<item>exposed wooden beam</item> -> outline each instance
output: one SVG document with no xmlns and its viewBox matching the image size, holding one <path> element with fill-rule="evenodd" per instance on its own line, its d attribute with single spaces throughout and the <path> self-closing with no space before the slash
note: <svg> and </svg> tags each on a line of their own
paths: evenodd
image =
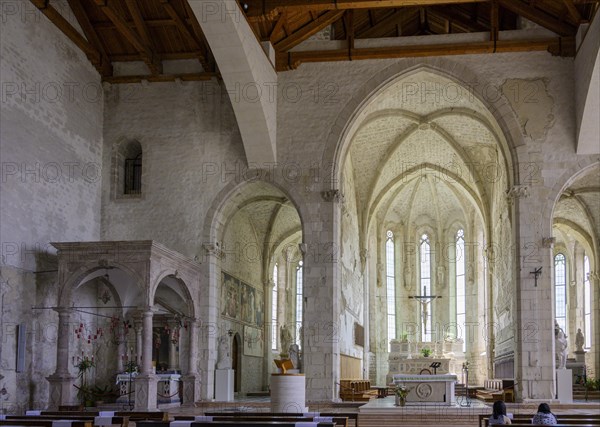
<svg viewBox="0 0 600 427">
<path fill-rule="evenodd" d="M 563 2 L 567 8 L 569 13 L 569 14 L 574 21 L 579 24 L 582 20 L 581 14 L 580 13 L 577 8 L 573 2 L 573 0 L 563 0 Z"/>
<path fill-rule="evenodd" d="M 200 47 L 203 53 L 203 56 L 207 64 L 205 71 L 216 71 L 216 64 L 211 52 L 207 41 L 205 36 L 195 15 L 189 4 L 188 0 L 183 0 L 183 4 L 188 18 L 186 21 L 189 23 L 196 38 L 201 41 Z"/>
<path fill-rule="evenodd" d="M 493 0 L 490 9 L 490 41 L 498 41 L 499 25 L 499 8 L 497 0 Z"/>
<path fill-rule="evenodd" d="M 395 8 L 411 6 L 428 6 L 442 4 L 462 4 L 487 2 L 491 0 L 386 0 L 245 0 L 244 3 L 248 5 L 248 9 L 246 13 L 249 19 L 262 18 L 266 17 L 271 19 L 279 12 L 285 9 L 297 11 L 307 11 L 311 10 L 315 11 L 357 9 L 386 8 Z"/>
<path fill-rule="evenodd" d="M 155 50 L 155 47 L 153 43 L 152 39 L 145 21 L 142 15 L 138 5 L 137 0 L 125 0 L 126 5 L 133 20 L 136 29 L 141 38 L 143 43 L 147 46 Z"/>
<path fill-rule="evenodd" d="M 109 76 L 113 73 L 111 61 L 95 29 L 91 23 L 82 5 L 80 0 L 68 0 L 68 3 L 72 11 L 83 31 L 85 36 L 90 44 L 99 52 L 99 60 L 94 64 L 102 76 Z"/>
<path fill-rule="evenodd" d="M 500 40 L 495 43 L 489 41 L 481 42 L 428 45 L 377 47 L 354 49 L 352 53 L 352 60 L 383 59 L 396 58 L 476 54 L 533 51 L 548 51 L 554 55 L 575 56 L 575 41 L 573 37 L 565 38 L 556 37 L 552 38 L 531 40 Z M 277 69 L 280 71 L 294 69 L 303 63 L 312 62 L 349 61 L 349 52 L 343 48 L 335 50 L 286 52 L 280 52 L 277 56 Z"/>
<path fill-rule="evenodd" d="M 328 11 L 315 20 L 307 24 L 284 39 L 274 45 L 275 49 L 279 51 L 286 51 L 299 44 L 311 36 L 339 19 L 343 16 L 344 11 Z"/>
<path fill-rule="evenodd" d="M 103 81 L 113 84 L 140 83 L 145 81 L 150 82 L 171 82 L 179 80 L 182 81 L 205 81 L 217 76 L 215 73 L 185 73 L 183 74 L 166 74 L 144 75 L 118 76 L 108 76 L 103 78 Z"/>
<path fill-rule="evenodd" d="M 576 28 L 555 18 L 541 10 L 533 7 L 520 0 L 498 0 L 499 4 L 505 8 L 519 15 L 558 34 L 562 36 L 573 36 L 576 32 Z"/>
<path fill-rule="evenodd" d="M 193 59 L 197 59 L 201 58 L 204 54 L 199 50 L 194 51 L 186 52 L 166 52 L 160 53 L 162 60 L 174 60 Z M 132 53 L 130 54 L 111 54 L 110 58 L 112 62 L 123 62 L 140 61 L 144 61 L 139 53 Z"/>
<path fill-rule="evenodd" d="M 410 11 L 406 9 L 402 9 L 392 13 L 392 14 L 378 22 L 370 28 L 358 33 L 356 38 L 370 38 L 375 37 L 383 30 L 385 30 L 392 26 L 399 24 L 401 27 L 412 19 Z"/>
<path fill-rule="evenodd" d="M 148 44 L 141 40 L 139 36 L 131 29 L 125 20 L 116 10 L 109 6 L 107 0 L 95 0 L 96 4 L 116 27 L 126 40 L 133 45 L 136 50 L 141 54 L 142 58 L 150 70 L 154 74 L 162 74 L 162 64 L 158 55 Z"/>
<path fill-rule="evenodd" d="M 348 48 L 350 52 L 354 49 L 354 40 L 355 36 L 354 21 L 354 10 L 347 10 L 345 13 L 344 18 L 346 30 L 346 39 L 348 44 Z"/>
<path fill-rule="evenodd" d="M 61 31 L 76 45 L 83 51 L 93 64 L 97 64 L 101 63 L 101 55 L 99 51 L 78 32 L 53 6 L 49 4 L 49 0 L 30 0 L 60 31 Z"/>
<path fill-rule="evenodd" d="M 202 43 L 202 39 L 197 39 L 192 33 L 184 21 L 179 15 L 171 3 L 171 0 L 161 0 L 163 7 L 171 18 L 176 24 L 177 28 L 182 35 L 194 46 L 201 47 Z M 205 71 L 209 71 L 209 65 L 203 55 L 201 58 L 199 58 L 202 65 Z"/>
<path fill-rule="evenodd" d="M 490 30 L 483 25 L 462 15 L 452 8 L 433 7 L 428 9 L 428 13 L 450 21 L 453 24 L 470 32 L 486 32 Z"/>
<path fill-rule="evenodd" d="M 277 33 L 283 28 L 283 26 L 287 19 L 287 12 L 285 11 L 280 14 L 279 18 L 276 23 L 269 35 L 269 39 L 271 43 L 274 43 L 275 38 Z"/>
</svg>

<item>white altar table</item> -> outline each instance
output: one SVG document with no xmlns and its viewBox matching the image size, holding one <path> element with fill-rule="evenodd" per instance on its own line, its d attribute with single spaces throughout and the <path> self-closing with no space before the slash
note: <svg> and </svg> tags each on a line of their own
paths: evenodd
<svg viewBox="0 0 600 427">
<path fill-rule="evenodd" d="M 457 376 L 453 374 L 426 375 L 395 374 L 393 377 L 393 383 L 397 385 L 405 385 L 410 391 L 406 399 L 406 404 L 429 405 L 454 405 L 455 401 L 454 388 L 457 381 Z"/>
</svg>

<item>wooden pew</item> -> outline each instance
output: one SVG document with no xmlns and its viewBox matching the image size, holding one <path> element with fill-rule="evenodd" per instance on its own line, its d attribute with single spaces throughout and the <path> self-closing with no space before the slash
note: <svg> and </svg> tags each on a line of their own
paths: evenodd
<svg viewBox="0 0 600 427">
<path fill-rule="evenodd" d="M 0 420 L 0 426 L 16 426 L 14 425 L 22 426 L 45 427 L 53 427 L 54 423 L 60 420 L 31 419 L 23 420 L 10 420 Z M 70 427 L 93 427 L 93 421 L 70 420 Z"/>
<path fill-rule="evenodd" d="M 331 420 L 337 427 L 348 427 L 348 417 L 337 417 L 329 416 L 325 417 L 321 415 L 317 416 L 309 416 L 305 417 L 301 416 L 293 416 L 285 415 L 287 416 L 273 415 L 263 415 L 259 413 L 251 413 L 244 416 L 236 416 L 224 415 L 212 416 L 213 421 L 277 421 L 312 422 L 316 420 L 323 422 L 328 422 Z M 174 421 L 194 421 L 196 417 L 192 416 L 175 416 Z M 170 427 L 168 426 L 159 426 L 162 427 Z M 154 424 L 155 427 L 160 427 L 158 426 Z M 328 419 L 326 421 L 322 418 Z"/>
<path fill-rule="evenodd" d="M 488 379 L 484 381 L 484 388 L 476 391 L 476 396 L 477 398 L 486 402 L 500 400 L 507 402 L 514 402 L 514 388 L 515 382 L 511 379 Z"/>
<path fill-rule="evenodd" d="M 128 417 L 129 420 L 135 422 L 139 420 L 151 420 L 168 421 L 169 417 L 168 412 L 160 411 L 114 411 L 114 416 Z M 100 411 L 42 411 L 41 416 L 49 415 L 72 416 L 98 416 Z M 102 411 L 105 412 L 112 412 L 110 411 Z"/>
<path fill-rule="evenodd" d="M 304 413 L 299 413 L 271 412 L 248 411 L 242 412 L 228 412 L 224 411 L 218 412 L 211 412 L 209 411 L 204 413 L 204 415 L 211 416 L 235 416 L 233 417 L 250 415 L 273 416 L 290 416 L 301 417 L 305 415 Z M 310 411 L 306 413 L 313 416 L 328 417 L 342 417 L 354 420 L 355 424 L 356 424 L 358 417 L 358 412 L 326 412 Z"/>
<path fill-rule="evenodd" d="M 590 423 L 593 425 L 600 425 L 600 414 L 561 414 L 559 415 L 555 414 L 558 422 L 563 424 L 567 423 L 569 424 L 584 425 Z M 514 426 L 515 423 L 522 424 L 527 424 L 531 425 L 531 420 L 535 414 L 514 414 L 512 420 Z M 489 424 L 489 419 L 490 415 L 479 415 L 479 427 L 487 427 Z"/>
<path fill-rule="evenodd" d="M 310 421 L 300 421 L 297 419 L 293 421 L 266 420 L 258 421 L 250 421 L 236 417 L 228 420 L 221 421 L 217 420 L 209 421 L 193 421 L 190 423 L 190 427 L 229 427 L 233 426 L 238 427 L 258 427 L 263 426 L 267 427 L 271 426 L 276 427 L 296 427 L 297 422 L 312 422 Z M 183 421 L 174 421 L 169 423 L 152 421 L 141 421 L 135 425 L 141 427 L 173 427 L 173 423 L 180 423 Z M 315 424 L 319 427 L 336 427 L 335 422 L 319 422 Z"/>
<path fill-rule="evenodd" d="M 96 424 L 96 420 L 97 416 L 91 415 L 82 416 L 60 415 L 7 415 L 5 420 L 13 420 L 17 421 L 24 420 L 47 420 L 51 421 L 60 420 L 91 421 L 94 426 L 101 425 L 118 425 L 122 427 L 128 427 L 128 417 L 101 417 L 107 419 L 101 421 L 109 421 L 108 418 L 110 418 L 110 423 L 104 422 L 101 424 Z"/>
</svg>

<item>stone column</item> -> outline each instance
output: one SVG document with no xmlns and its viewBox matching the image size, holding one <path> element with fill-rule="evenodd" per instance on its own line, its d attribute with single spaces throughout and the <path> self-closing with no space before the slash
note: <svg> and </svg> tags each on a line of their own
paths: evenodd
<svg viewBox="0 0 600 427">
<path fill-rule="evenodd" d="M 188 371 L 186 375 L 182 376 L 183 386 L 183 406 L 190 407 L 194 407 L 195 402 L 201 398 L 200 387 L 201 383 L 200 376 L 197 371 L 198 359 L 198 322 L 195 318 L 189 320 L 189 352 L 188 356 L 189 360 L 188 367 Z"/>
<path fill-rule="evenodd" d="M 157 377 L 152 372 L 152 345 L 153 311 L 149 306 L 143 313 L 142 328 L 142 341 L 141 374 L 136 377 L 135 382 L 135 410 L 140 411 L 157 410 Z"/>
<path fill-rule="evenodd" d="M 178 335 L 180 326 L 178 322 L 174 320 L 168 322 L 170 330 L 169 337 L 169 348 L 168 365 L 168 369 L 174 371 L 179 369 L 178 339 Z"/>
<path fill-rule="evenodd" d="M 74 404 L 75 395 L 73 386 L 75 378 L 69 371 L 69 340 L 72 333 L 70 325 L 72 310 L 63 308 L 55 308 L 54 310 L 58 313 L 59 317 L 57 339 L 57 354 L 56 371 L 46 379 L 50 382 L 50 396 L 49 409 L 53 410 L 57 410 L 59 405 L 70 405 Z"/>
<path fill-rule="evenodd" d="M 124 363 L 123 356 L 127 354 L 127 347 L 126 338 L 124 335 L 123 340 L 124 341 L 119 341 L 118 343 L 118 347 L 117 368 L 117 372 L 122 373 L 120 372 L 124 372 Z"/>
<path fill-rule="evenodd" d="M 218 290 L 221 277 L 220 259 L 224 255 L 218 242 L 203 243 L 204 261 L 201 265 L 202 276 L 200 280 L 209 285 L 200 287 L 200 316 L 203 320 L 203 324 L 201 330 L 201 342 L 199 356 L 199 366 L 202 379 L 201 384 L 201 397 L 204 401 L 214 398 L 214 382 L 216 358 L 217 353 L 215 336 L 216 337 L 218 333 L 217 324 L 219 316 L 218 310 L 219 306 Z"/>
<path fill-rule="evenodd" d="M 142 323 L 142 319 L 141 315 L 136 317 L 134 320 L 134 326 L 136 345 L 135 357 L 135 361 L 141 368 L 143 350 L 142 337 L 142 330 L 143 332 Z M 131 354 L 132 360 L 133 360 L 135 354 Z"/>
</svg>

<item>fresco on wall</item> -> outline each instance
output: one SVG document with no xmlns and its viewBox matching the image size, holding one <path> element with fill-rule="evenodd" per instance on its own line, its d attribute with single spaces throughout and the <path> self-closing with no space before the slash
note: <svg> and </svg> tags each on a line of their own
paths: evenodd
<svg viewBox="0 0 600 427">
<path fill-rule="evenodd" d="M 256 328 L 249 326 L 244 326 L 244 355 L 248 356 L 263 357 L 264 341 L 264 337 L 262 329 Z"/>
<path fill-rule="evenodd" d="M 261 327 L 263 326 L 264 318 L 264 304 L 262 292 L 258 290 L 246 283 L 226 273 L 222 272 L 222 302 L 223 306 L 221 315 L 237 321 Z"/>
</svg>

